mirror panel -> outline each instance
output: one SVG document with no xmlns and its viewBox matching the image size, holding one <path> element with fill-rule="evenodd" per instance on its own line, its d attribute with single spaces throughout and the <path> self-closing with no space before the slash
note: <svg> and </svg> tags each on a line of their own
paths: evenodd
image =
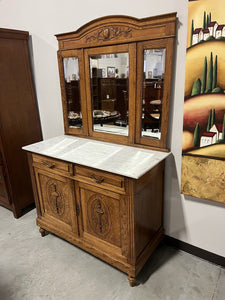
<svg viewBox="0 0 225 300">
<path fill-rule="evenodd" d="M 79 66 L 79 62 L 78 57 L 64 57 L 63 59 L 64 77 L 65 86 L 66 102 L 67 110 L 68 126 L 69 128 L 73 128 L 82 129 L 83 124 L 82 119 L 81 108 L 80 87 Z"/>
<path fill-rule="evenodd" d="M 141 137 L 148 137 L 157 139 L 161 139 L 161 121 L 162 111 L 163 97 L 164 81 L 165 67 L 166 49 L 145 49 L 143 53 L 143 70 L 142 93 L 142 114 Z"/>
<path fill-rule="evenodd" d="M 128 93 L 129 89 L 129 53 L 113 53 L 111 54 L 95 55 L 89 56 L 90 75 L 92 110 L 92 125 L 93 131 L 102 132 L 126 136 L 128 136 L 129 120 L 128 121 L 129 109 L 129 97 Z"/>
</svg>

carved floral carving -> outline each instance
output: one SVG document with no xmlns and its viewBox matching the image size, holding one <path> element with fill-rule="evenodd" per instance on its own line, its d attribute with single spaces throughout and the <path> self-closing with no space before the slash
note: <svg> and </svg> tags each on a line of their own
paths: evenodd
<svg viewBox="0 0 225 300">
<path fill-rule="evenodd" d="M 50 183 L 47 190 L 48 192 L 48 199 L 49 205 L 53 213 L 57 214 L 57 215 L 61 216 L 64 214 L 65 210 L 65 206 L 62 195 L 58 190 L 57 192 L 57 187 L 55 183 Z"/>
<path fill-rule="evenodd" d="M 88 220 L 91 227 L 94 233 L 100 235 L 104 235 L 104 236 L 108 234 L 110 230 L 110 215 L 107 207 L 105 204 L 103 199 L 98 194 L 94 194 L 88 201 L 88 208 L 89 206 L 88 213 Z"/>
<path fill-rule="evenodd" d="M 120 37 L 131 37 L 132 35 L 132 29 L 129 27 L 124 27 L 120 26 L 122 27 L 105 27 L 99 30 L 92 35 L 91 35 L 86 38 L 86 42 L 88 43 L 96 40 L 101 41 L 106 41 L 119 38 Z"/>
</svg>

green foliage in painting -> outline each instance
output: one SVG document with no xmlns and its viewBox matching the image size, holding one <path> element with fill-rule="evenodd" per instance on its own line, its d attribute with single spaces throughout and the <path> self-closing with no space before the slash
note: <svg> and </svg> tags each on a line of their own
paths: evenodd
<svg viewBox="0 0 225 300">
<path fill-rule="evenodd" d="M 212 90 L 214 90 L 217 86 L 217 55 L 216 55 L 214 64 L 213 69 L 213 75 L 212 86 Z"/>
<path fill-rule="evenodd" d="M 213 56 L 211 51 L 209 66 L 208 72 L 207 85 L 207 91 L 210 92 L 212 91 L 212 87 L 213 75 Z"/>
<path fill-rule="evenodd" d="M 191 96 L 196 96 L 200 94 L 201 92 L 201 81 L 198 77 L 194 82 L 192 89 Z"/>
<path fill-rule="evenodd" d="M 215 39 L 220 40 L 221 40 L 225 41 L 225 37 L 221 36 Z"/>
<path fill-rule="evenodd" d="M 209 113 L 207 127 L 207 132 L 209 132 L 211 127 L 212 111 L 212 108 Z"/>
<path fill-rule="evenodd" d="M 206 40 L 206 41 L 215 40 L 215 37 L 211 36 L 209 36 Z"/>
<path fill-rule="evenodd" d="M 217 87 L 213 89 L 212 92 L 213 93 L 224 93 L 224 91 L 221 87 Z"/>
<path fill-rule="evenodd" d="M 203 94 L 205 92 L 206 88 L 207 72 L 207 57 L 205 57 L 204 62 L 203 68 L 202 81 L 201 90 L 201 94 Z"/>
<path fill-rule="evenodd" d="M 200 130 L 199 123 L 197 123 L 194 131 L 193 143 L 194 147 L 199 147 L 200 143 Z"/>
</svg>

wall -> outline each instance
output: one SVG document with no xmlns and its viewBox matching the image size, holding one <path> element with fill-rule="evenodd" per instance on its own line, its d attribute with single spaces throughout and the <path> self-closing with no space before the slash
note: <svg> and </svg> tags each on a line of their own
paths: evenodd
<svg viewBox="0 0 225 300">
<path fill-rule="evenodd" d="M 176 51 L 175 56 L 170 126 L 170 145 L 173 155 L 167 162 L 166 186 L 165 191 L 165 224 L 166 234 L 216 254 L 225 256 L 225 206 L 205 200 L 199 200 L 181 195 L 179 190 L 180 186 L 181 160 L 182 124 L 185 65 L 185 58 L 188 4 L 188 0 L 159 0 L 155 1 L 151 0 L 134 1 L 130 0 L 114 0 L 110 5 L 103 0 L 84 0 L 79 2 L 71 0 L 64 1 L 54 0 L 43 1 L 25 0 L 0 0 L 0 13 L 1 27 L 24 30 L 29 30 L 31 37 L 31 43 L 33 51 L 33 69 L 37 96 L 44 139 L 64 133 L 63 126 L 60 90 L 56 52 L 58 47 L 54 34 L 76 30 L 85 23 L 93 19 L 101 16 L 115 14 L 128 15 L 140 18 L 153 15 L 169 13 L 176 11 L 178 15 Z"/>
</svg>

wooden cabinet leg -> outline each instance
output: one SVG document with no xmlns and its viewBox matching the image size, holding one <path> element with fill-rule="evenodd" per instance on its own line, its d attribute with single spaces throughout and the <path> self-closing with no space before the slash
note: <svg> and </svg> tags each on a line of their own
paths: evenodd
<svg viewBox="0 0 225 300">
<path fill-rule="evenodd" d="M 42 228 L 40 228 L 39 231 L 40 232 L 42 237 L 44 237 L 46 235 L 46 231 Z"/>
<path fill-rule="evenodd" d="M 134 287 L 136 282 L 136 278 L 131 276 L 128 276 L 128 280 L 130 284 L 131 287 Z"/>
</svg>

